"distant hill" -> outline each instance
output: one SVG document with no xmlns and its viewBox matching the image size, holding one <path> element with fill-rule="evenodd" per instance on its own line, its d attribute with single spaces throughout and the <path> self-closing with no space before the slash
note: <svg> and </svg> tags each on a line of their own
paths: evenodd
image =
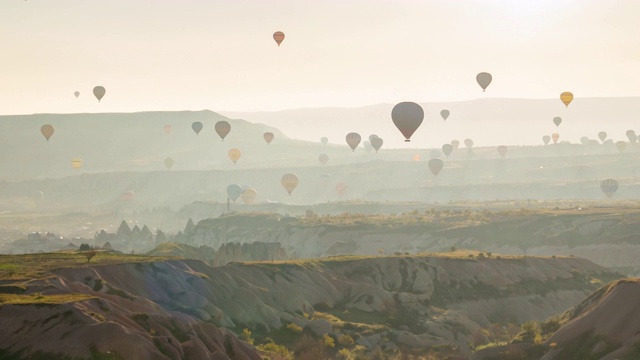
<svg viewBox="0 0 640 360">
<path fill-rule="evenodd" d="M 392 122 L 390 114 L 394 104 L 379 104 L 356 108 L 307 108 L 268 112 L 244 112 L 220 111 L 226 116 L 262 123 L 279 128 L 290 137 L 310 141 L 319 141 L 321 136 L 327 136 L 330 143 L 343 144 L 347 132 L 359 132 L 365 140 L 371 134 L 376 134 L 384 139 L 384 148 L 429 148 L 438 147 L 455 139 L 462 141 L 466 138 L 472 138 L 477 146 L 518 145 L 534 145 L 542 143 L 542 136 L 558 132 L 561 141 L 566 140 L 578 144 L 580 137 L 585 136 L 595 139 L 600 131 L 605 131 L 614 141 L 627 140 L 625 133 L 630 128 L 640 134 L 640 125 L 636 122 L 640 117 L 640 98 L 635 97 L 615 98 L 580 98 L 579 93 L 567 109 L 558 98 L 550 99 L 519 99 L 491 98 L 488 92 L 485 98 L 469 101 L 420 103 L 425 112 L 425 120 L 413 136 L 411 143 L 405 143 L 403 138 Z M 440 115 L 442 109 L 450 109 L 450 115 L 445 122 Z M 552 122 L 557 115 L 564 120 L 558 128 Z M 417 101 L 412 98 L 405 101 Z"/>
</svg>

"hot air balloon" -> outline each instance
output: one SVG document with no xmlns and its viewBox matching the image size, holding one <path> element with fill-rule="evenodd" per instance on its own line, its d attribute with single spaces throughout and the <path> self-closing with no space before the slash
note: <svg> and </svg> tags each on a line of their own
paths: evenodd
<svg viewBox="0 0 640 360">
<path fill-rule="evenodd" d="M 368 139 L 371 143 L 372 139 L 376 138 L 379 136 L 375 134 L 373 134 L 369 136 Z"/>
<path fill-rule="evenodd" d="M 446 121 L 450 114 L 450 111 L 445 109 L 440 112 L 441 117 Z"/>
<path fill-rule="evenodd" d="M 543 141 L 545 145 L 548 145 L 551 140 L 551 137 L 547 135 L 544 135 L 542 138 Z"/>
<path fill-rule="evenodd" d="M 484 93 L 486 89 L 489 86 L 492 81 L 492 75 L 486 72 L 482 72 L 478 74 L 477 74 L 476 78 L 477 82 L 483 90 Z"/>
<path fill-rule="evenodd" d="M 228 155 L 231 160 L 232 160 L 235 165 L 241 156 L 241 153 L 239 149 L 235 148 L 228 150 Z"/>
<path fill-rule="evenodd" d="M 464 143 L 466 147 L 470 149 L 474 144 L 473 140 L 468 138 L 464 140 Z"/>
<path fill-rule="evenodd" d="M 79 91 L 75 91 L 74 94 L 75 97 L 78 98 L 80 94 L 80 92 Z"/>
<path fill-rule="evenodd" d="M 622 141 L 618 141 L 617 143 L 616 141 L 616 146 L 619 152 L 623 152 L 626 146 L 626 142 Z"/>
<path fill-rule="evenodd" d="M 626 135 L 629 140 L 629 142 L 633 143 L 637 141 L 638 139 L 638 138 L 634 130 L 627 130 Z"/>
<path fill-rule="evenodd" d="M 329 160 L 329 156 L 326 154 L 320 154 L 318 159 L 322 165 L 326 165 Z"/>
<path fill-rule="evenodd" d="M 248 188 L 243 191 L 243 192 L 241 196 L 242 201 L 247 205 L 251 205 L 254 204 L 257 197 L 257 191 L 252 188 Z"/>
<path fill-rule="evenodd" d="M 355 148 L 359 145 L 361 140 L 361 136 L 357 133 L 353 132 L 346 134 L 346 141 L 348 145 L 352 148 L 352 151 L 355 151 Z"/>
<path fill-rule="evenodd" d="M 173 158 L 167 157 L 166 159 L 165 157 L 164 163 L 166 167 L 166 168 L 170 170 L 173 166 L 174 164 L 174 160 Z"/>
<path fill-rule="evenodd" d="M 41 132 L 42 134 L 45 138 L 48 141 L 51 136 L 52 136 L 54 132 L 54 128 L 53 126 L 49 124 L 46 124 L 41 127 Z"/>
<path fill-rule="evenodd" d="M 391 115 L 394 124 L 398 128 L 405 138 L 405 142 L 410 142 L 411 137 L 421 124 L 424 118 L 424 112 L 420 105 L 412 102 L 401 102 L 394 106 Z"/>
<path fill-rule="evenodd" d="M 235 202 L 241 195 L 244 191 L 244 190 L 240 185 L 236 184 L 232 184 L 227 187 L 227 193 L 228 197 L 230 200 Z"/>
<path fill-rule="evenodd" d="M 371 140 L 371 145 L 376 152 L 376 154 L 383 144 L 383 139 L 378 137 L 375 138 Z"/>
<path fill-rule="evenodd" d="M 204 125 L 200 122 L 196 122 L 192 123 L 192 128 L 194 132 L 198 135 L 201 130 L 202 130 L 203 126 Z"/>
<path fill-rule="evenodd" d="M 275 40 L 279 47 L 285 37 L 284 33 L 280 31 L 276 31 L 273 35 L 274 40 Z"/>
<path fill-rule="evenodd" d="M 497 152 L 498 152 L 500 156 L 504 158 L 507 153 L 508 149 L 507 146 L 502 145 L 497 147 Z"/>
<path fill-rule="evenodd" d="M 445 155 L 448 158 L 451 153 L 452 153 L 454 149 L 452 145 L 450 144 L 444 144 L 442 147 L 442 151 Z"/>
<path fill-rule="evenodd" d="M 368 141 L 364 141 L 363 144 L 363 146 L 365 150 L 367 153 L 371 153 L 372 150 L 373 152 L 373 148 L 370 142 Z"/>
<path fill-rule="evenodd" d="M 346 192 L 347 188 L 347 186 L 345 183 L 341 182 L 336 185 L 336 190 L 340 197 L 344 196 Z"/>
<path fill-rule="evenodd" d="M 618 189 L 619 185 L 617 180 L 609 178 L 602 180 L 600 186 L 603 193 L 609 198 L 611 198 L 615 193 Z"/>
<path fill-rule="evenodd" d="M 223 121 L 218 121 L 215 125 L 215 130 L 217 134 L 222 138 L 222 142 L 225 138 L 229 133 L 231 129 L 231 125 L 226 121 L 222 120 Z"/>
<path fill-rule="evenodd" d="M 281 180 L 282 185 L 289 194 L 290 195 L 297 186 L 299 182 L 297 175 L 289 173 L 283 176 Z"/>
<path fill-rule="evenodd" d="M 553 120 L 554 123 L 558 128 L 559 126 L 562 122 L 562 121 L 561 117 L 554 117 Z"/>
<path fill-rule="evenodd" d="M 551 137 L 555 145 L 556 144 L 557 144 L 560 135 L 557 133 L 553 133 Z"/>
<path fill-rule="evenodd" d="M 588 137 L 584 136 L 580 138 L 580 140 L 581 144 L 586 145 L 588 145 L 590 143 L 590 139 Z M 597 141 L 596 142 L 597 144 Z"/>
<path fill-rule="evenodd" d="M 437 176 L 443 167 L 444 163 L 441 159 L 435 158 L 434 158 L 429 161 L 428 166 L 434 176 Z"/>
<path fill-rule="evenodd" d="M 561 101 L 565 104 L 565 105 L 567 108 L 572 101 L 574 96 L 573 95 L 571 92 L 562 92 L 560 96 Z"/>
<path fill-rule="evenodd" d="M 263 135 L 264 140 L 268 143 L 266 144 L 270 144 L 274 138 L 274 134 L 271 132 L 265 132 Z"/>
<path fill-rule="evenodd" d="M 603 131 L 602 131 L 598 133 L 598 136 L 601 141 L 604 142 L 607 137 L 607 133 Z"/>
<path fill-rule="evenodd" d="M 414 154 L 412 159 L 414 160 L 412 161 L 420 161 L 421 159 L 420 155 L 418 154 Z"/>
<path fill-rule="evenodd" d="M 172 126 L 167 124 L 167 125 L 164 126 L 164 131 L 166 135 L 170 135 L 170 134 L 172 131 Z"/>
<path fill-rule="evenodd" d="M 100 101 L 104 96 L 106 93 L 106 91 L 104 87 L 100 86 L 96 86 L 95 88 L 94 86 L 93 92 L 94 96 Z"/>
<path fill-rule="evenodd" d="M 79 158 L 76 158 L 71 160 L 71 164 L 74 169 L 79 169 L 81 168 L 83 164 L 83 160 Z"/>
<path fill-rule="evenodd" d="M 129 202 L 134 200 L 135 199 L 135 195 L 133 191 L 128 191 L 122 194 L 122 200 L 125 201 Z"/>
<path fill-rule="evenodd" d="M 453 140 L 451 141 L 451 145 L 452 145 L 454 150 L 457 150 L 459 148 L 460 142 L 457 140 Z"/>
<path fill-rule="evenodd" d="M 326 137 L 322 137 L 320 140 L 322 145 L 327 145 L 328 141 L 328 138 Z"/>
</svg>

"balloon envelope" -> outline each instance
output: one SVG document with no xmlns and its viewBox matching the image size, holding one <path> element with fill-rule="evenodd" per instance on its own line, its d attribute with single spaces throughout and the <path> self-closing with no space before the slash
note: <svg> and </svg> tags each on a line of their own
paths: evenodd
<svg viewBox="0 0 640 360">
<path fill-rule="evenodd" d="M 279 47 L 285 37 L 284 33 L 280 31 L 276 31 L 273 35 L 274 40 L 275 40 Z"/>
<path fill-rule="evenodd" d="M 235 201 L 240 197 L 244 190 L 240 185 L 236 184 L 232 184 L 227 187 L 227 193 L 228 197 L 231 201 Z"/>
<path fill-rule="evenodd" d="M 243 191 L 243 192 L 241 196 L 242 201 L 247 205 L 251 205 L 254 204 L 257 197 L 257 191 L 252 188 L 248 188 Z"/>
<path fill-rule="evenodd" d="M 558 127 L 562 122 L 562 119 L 559 117 L 554 117 L 553 120 L 554 124 Z"/>
<path fill-rule="evenodd" d="M 74 94 L 75 97 L 78 98 L 80 94 L 80 92 L 79 91 L 75 91 Z"/>
<path fill-rule="evenodd" d="M 609 198 L 611 198 L 618 189 L 619 185 L 617 180 L 609 178 L 602 180 L 600 186 L 603 193 Z"/>
<path fill-rule="evenodd" d="M 453 145 L 449 144 L 444 144 L 442 147 L 442 151 L 445 155 L 447 158 L 452 153 L 454 149 Z"/>
<path fill-rule="evenodd" d="M 72 167 L 75 169 L 77 169 L 81 168 L 83 164 L 83 160 L 79 158 L 76 158 L 71 160 Z"/>
<path fill-rule="evenodd" d="M 616 146 L 619 152 L 623 152 L 625 150 L 626 146 L 626 142 L 622 141 L 618 141 L 617 143 L 616 141 Z"/>
<path fill-rule="evenodd" d="M 553 133 L 551 137 L 555 145 L 556 143 L 557 145 L 557 143 L 559 139 L 559 134 L 557 133 Z"/>
<path fill-rule="evenodd" d="M 573 95 L 571 92 L 563 92 L 562 94 L 561 92 L 560 98 L 563 103 L 567 108 L 569 105 L 572 101 L 574 96 Z"/>
<path fill-rule="evenodd" d="M 453 145 L 454 150 L 457 150 L 459 148 L 460 142 L 457 140 L 452 140 L 451 143 L 452 147 Z"/>
<path fill-rule="evenodd" d="M 122 200 L 125 201 L 132 201 L 135 199 L 135 195 L 133 191 L 128 191 L 122 194 Z"/>
<path fill-rule="evenodd" d="M 289 194 L 290 195 L 297 186 L 299 182 L 297 175 L 289 173 L 282 176 L 281 183 L 282 185 Z"/>
<path fill-rule="evenodd" d="M 226 121 L 222 120 L 223 121 L 218 121 L 215 125 L 215 129 L 216 133 L 220 136 L 223 141 L 225 138 L 229 133 L 231 129 L 231 125 Z"/>
<path fill-rule="evenodd" d="M 326 154 L 320 154 L 318 159 L 322 165 L 326 165 L 329 160 L 329 156 Z"/>
<path fill-rule="evenodd" d="M 440 112 L 442 118 L 446 121 L 450 114 L 450 111 L 445 109 Z"/>
<path fill-rule="evenodd" d="M 194 132 L 198 135 L 201 130 L 202 130 L 203 126 L 204 125 L 200 122 L 196 122 L 192 123 L 192 128 Z"/>
<path fill-rule="evenodd" d="M 96 86 L 95 88 L 94 86 L 93 92 L 94 96 L 100 101 L 104 96 L 106 94 L 106 90 L 104 87 L 100 86 Z"/>
<path fill-rule="evenodd" d="M 54 131 L 55 131 L 53 126 L 49 124 L 46 124 L 41 127 L 41 132 L 42 134 L 45 138 L 48 141 L 51 136 L 53 135 Z"/>
<path fill-rule="evenodd" d="M 169 157 L 167 158 L 165 158 L 164 163 L 166 167 L 166 168 L 170 170 L 173 167 L 174 163 L 174 159 L 173 159 Z"/>
<path fill-rule="evenodd" d="M 607 133 L 603 131 L 601 132 L 599 132 L 598 135 L 599 139 L 604 142 L 607 137 Z"/>
<path fill-rule="evenodd" d="M 353 132 L 346 135 L 346 141 L 348 145 L 352 148 L 352 151 L 355 151 L 355 148 L 359 145 L 361 140 L 361 136 L 357 133 Z"/>
<path fill-rule="evenodd" d="M 464 143 L 467 148 L 471 148 L 474 144 L 473 140 L 468 138 L 464 140 Z"/>
<path fill-rule="evenodd" d="M 497 147 L 497 151 L 501 157 L 504 157 L 507 153 L 508 149 L 507 146 L 502 145 Z"/>
<path fill-rule="evenodd" d="M 375 138 L 371 140 L 371 145 L 376 152 L 380 149 L 383 144 L 383 139 L 378 137 Z"/>
<path fill-rule="evenodd" d="M 422 123 L 424 118 L 424 112 L 421 106 L 413 102 L 401 102 L 394 106 L 391 115 L 394 124 L 398 128 L 405 138 L 405 142 L 410 142 L 410 138 Z"/>
<path fill-rule="evenodd" d="M 366 152 L 368 153 L 372 153 L 370 152 L 373 151 L 373 148 L 370 142 L 368 141 L 364 141 L 363 143 L 363 147 L 364 147 Z"/>
<path fill-rule="evenodd" d="M 170 125 L 165 125 L 164 127 L 164 131 L 166 135 L 169 135 L 170 134 L 172 130 L 172 126 Z"/>
<path fill-rule="evenodd" d="M 484 72 L 480 72 L 482 73 L 477 74 L 476 79 L 477 82 L 483 90 L 483 93 L 492 81 L 492 76 L 490 73 Z"/>
<path fill-rule="evenodd" d="M 235 148 L 231 149 L 230 149 L 228 153 L 229 158 L 233 161 L 234 164 L 239 160 L 241 156 L 241 152 L 239 149 Z"/>
<path fill-rule="evenodd" d="M 444 162 L 440 159 L 434 158 L 429 161 L 428 166 L 434 176 L 437 176 L 442 169 L 444 164 Z"/>
<path fill-rule="evenodd" d="M 320 140 L 322 145 L 326 145 L 328 142 L 328 138 L 326 137 L 322 137 Z"/>
<path fill-rule="evenodd" d="M 547 135 L 544 135 L 542 138 L 543 141 L 545 145 L 548 145 L 551 140 L 551 137 Z"/>
<path fill-rule="evenodd" d="M 263 135 L 264 140 L 269 144 L 273 141 L 274 137 L 274 134 L 271 132 L 265 132 Z"/>
</svg>

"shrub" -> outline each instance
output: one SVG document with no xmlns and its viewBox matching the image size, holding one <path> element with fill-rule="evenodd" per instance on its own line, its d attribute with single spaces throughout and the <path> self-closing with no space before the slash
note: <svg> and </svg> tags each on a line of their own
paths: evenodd
<svg viewBox="0 0 640 360">
<path fill-rule="evenodd" d="M 248 329 L 246 328 L 242 331 L 241 338 L 241 339 L 251 345 L 255 344 L 254 343 L 254 339 L 250 336 L 252 336 L 252 332 Z"/>
<path fill-rule="evenodd" d="M 301 326 L 297 325 L 294 323 L 289 323 L 286 327 L 296 333 L 301 333 L 303 332 L 303 328 Z"/>
<path fill-rule="evenodd" d="M 335 342 L 333 338 L 328 334 L 324 334 L 323 337 L 323 342 L 326 347 L 330 348 L 334 348 L 335 346 Z"/>
<path fill-rule="evenodd" d="M 348 347 L 354 345 L 354 340 L 350 335 L 346 334 L 342 335 L 338 338 L 338 343 L 343 346 L 346 347 Z"/>
<path fill-rule="evenodd" d="M 84 253 L 86 254 L 85 255 L 87 259 L 87 263 L 89 263 L 90 260 L 97 254 L 96 251 L 88 251 Z"/>
</svg>

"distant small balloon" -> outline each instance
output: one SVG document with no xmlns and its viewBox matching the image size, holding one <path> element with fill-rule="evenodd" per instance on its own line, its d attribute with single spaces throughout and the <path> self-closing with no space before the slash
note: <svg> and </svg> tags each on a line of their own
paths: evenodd
<svg viewBox="0 0 640 360">
<path fill-rule="evenodd" d="M 45 138 L 48 141 L 55 131 L 53 126 L 49 124 L 46 124 L 41 127 L 41 132 L 42 134 Z"/>
<path fill-rule="evenodd" d="M 383 139 L 378 137 L 375 138 L 371 140 L 371 145 L 376 152 L 376 154 L 383 144 Z"/>
<path fill-rule="evenodd" d="M 437 176 L 442 169 L 444 164 L 444 162 L 440 159 L 434 158 L 429 161 L 428 166 L 434 176 Z"/>
<path fill-rule="evenodd" d="M 229 199 L 234 202 L 240 197 L 244 190 L 240 185 L 236 184 L 232 184 L 227 187 L 227 194 Z"/>
<path fill-rule="evenodd" d="M 192 128 L 194 132 L 198 135 L 199 133 L 203 128 L 203 124 L 200 122 L 195 122 L 193 123 L 192 124 Z"/>
<path fill-rule="evenodd" d="M 586 145 L 588 145 L 590 143 L 590 139 L 588 137 L 584 136 L 580 138 L 580 140 L 581 144 Z"/>
<path fill-rule="evenodd" d="M 238 149 L 236 148 L 232 148 L 234 149 L 230 149 L 228 153 L 229 158 L 232 160 L 234 164 L 240 159 L 241 155 L 241 151 Z"/>
<path fill-rule="evenodd" d="M 609 178 L 605 178 L 607 179 L 602 180 L 600 186 L 603 193 L 609 198 L 611 198 L 619 188 L 619 184 L 617 180 Z"/>
<path fill-rule="evenodd" d="M 498 152 L 500 156 L 504 158 L 506 156 L 508 149 L 508 147 L 503 145 L 497 147 L 497 152 Z"/>
<path fill-rule="evenodd" d="M 169 157 L 166 157 L 164 161 L 165 167 L 170 170 L 173 167 L 174 163 L 174 159 Z"/>
<path fill-rule="evenodd" d="M 227 135 L 228 135 L 231 130 L 231 126 L 228 121 L 221 120 L 223 121 L 218 121 L 215 125 L 215 130 L 222 140 L 223 141 Z"/>
<path fill-rule="evenodd" d="M 554 117 L 553 120 L 554 123 L 558 128 L 559 126 L 562 122 L 562 121 L 561 117 Z"/>
<path fill-rule="evenodd" d="M 135 199 L 135 195 L 133 191 L 128 191 L 122 194 L 122 200 L 125 201 L 129 202 L 134 200 Z"/>
<path fill-rule="evenodd" d="M 602 131 L 598 133 L 598 136 L 600 140 L 604 142 L 607 137 L 607 133 L 603 131 Z"/>
<path fill-rule="evenodd" d="M 320 140 L 321 144 L 323 145 L 327 145 L 328 141 L 328 138 L 326 137 L 322 137 Z"/>
<path fill-rule="evenodd" d="M 265 132 L 263 135 L 264 140 L 269 144 L 273 141 L 274 137 L 274 134 L 271 132 Z"/>
<path fill-rule="evenodd" d="M 289 174 L 284 174 L 281 180 L 282 185 L 289 194 L 290 196 L 292 193 L 298 185 L 299 181 L 299 179 L 297 175 L 289 173 Z"/>
<path fill-rule="evenodd" d="M 98 99 L 99 103 L 106 93 L 106 89 L 102 86 L 96 86 L 97 87 L 94 87 L 93 92 L 94 96 Z"/>
<path fill-rule="evenodd" d="M 320 154 L 318 159 L 322 165 L 326 165 L 327 164 L 329 160 L 329 156 L 326 154 Z"/>
<path fill-rule="evenodd" d="M 451 143 L 452 147 L 453 145 L 454 150 L 457 150 L 459 148 L 460 142 L 461 141 L 456 140 L 452 140 Z"/>
<path fill-rule="evenodd" d="M 243 192 L 241 196 L 242 201 L 247 205 L 251 205 L 255 203 L 257 196 L 257 191 L 252 188 L 248 188 L 243 191 Z"/>
<path fill-rule="evenodd" d="M 629 140 L 629 142 L 634 143 L 638 140 L 638 138 L 634 130 L 627 130 L 626 135 Z"/>
<path fill-rule="evenodd" d="M 453 145 L 449 144 L 444 144 L 442 147 L 442 151 L 445 155 L 448 158 L 451 153 L 452 153 L 454 149 Z"/>
<path fill-rule="evenodd" d="M 552 136 L 551 136 L 554 143 L 555 144 L 557 144 L 560 135 L 557 133 L 553 133 Z"/>
<path fill-rule="evenodd" d="M 489 86 L 492 81 L 492 76 L 490 73 L 484 72 L 480 72 L 476 77 L 477 82 L 483 90 L 483 92 L 485 92 L 487 87 Z"/>
<path fill-rule="evenodd" d="M 560 98 L 563 103 L 567 108 L 572 101 L 574 97 L 572 93 L 570 92 L 563 92 L 562 94 L 561 92 Z"/>
<path fill-rule="evenodd" d="M 442 118 L 446 121 L 450 114 L 450 111 L 445 109 L 440 112 Z"/>
<path fill-rule="evenodd" d="M 170 135 L 170 134 L 172 131 L 172 126 L 167 124 L 167 125 L 164 126 L 164 131 L 166 135 Z"/>
<path fill-rule="evenodd" d="M 276 31 L 273 35 L 274 40 L 275 40 L 278 45 L 279 47 L 280 45 L 284 39 L 285 38 L 285 34 L 284 33 L 280 31 Z"/>
<path fill-rule="evenodd" d="M 412 159 L 414 160 L 412 161 L 419 161 L 421 160 L 421 156 L 418 154 L 414 154 Z"/>
<path fill-rule="evenodd" d="M 78 98 L 80 94 L 80 92 L 79 91 L 75 91 L 74 94 L 75 97 Z"/>
<path fill-rule="evenodd" d="M 346 135 L 346 141 L 347 143 L 354 152 L 355 150 L 360 143 L 361 141 L 361 137 L 358 133 L 352 132 Z"/>
<path fill-rule="evenodd" d="M 547 135 L 544 135 L 542 138 L 544 144 L 547 145 L 548 145 L 551 140 L 551 137 Z"/>
<path fill-rule="evenodd" d="M 76 158 L 71 160 L 72 167 L 75 169 L 79 169 L 81 168 L 83 164 L 83 160 L 79 158 Z"/>
<path fill-rule="evenodd" d="M 379 136 L 375 134 L 373 134 L 368 137 L 369 142 L 371 142 L 373 138 L 377 138 Z"/>
<path fill-rule="evenodd" d="M 471 148 L 474 144 L 473 140 L 468 138 L 464 140 L 464 143 L 467 148 Z"/>
</svg>

